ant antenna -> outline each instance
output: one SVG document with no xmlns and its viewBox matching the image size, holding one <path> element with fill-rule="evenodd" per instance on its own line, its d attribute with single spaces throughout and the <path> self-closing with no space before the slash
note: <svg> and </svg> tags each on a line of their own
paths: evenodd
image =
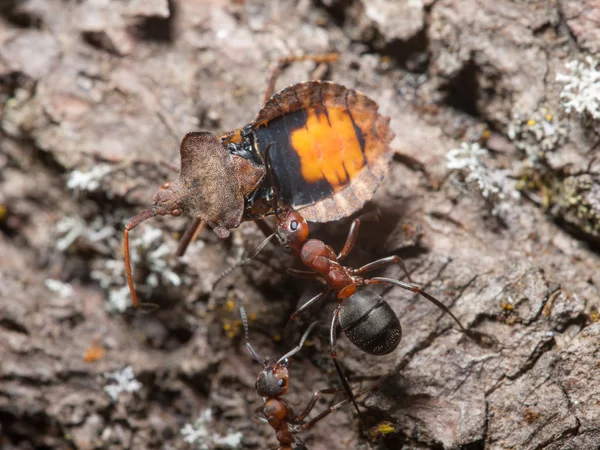
<svg viewBox="0 0 600 450">
<path fill-rule="evenodd" d="M 261 363 L 261 359 L 256 351 L 255 351 L 250 343 L 249 338 L 248 323 L 246 314 L 245 310 L 243 306 L 242 305 L 239 309 L 243 324 L 244 325 L 245 335 L 246 346 L 249 352 L 252 356 L 257 362 Z"/>
<path fill-rule="evenodd" d="M 276 234 L 274 233 L 265 238 L 261 244 L 247 257 L 230 267 L 220 274 L 216 281 L 214 282 L 213 286 L 213 290 L 215 289 L 219 282 L 233 271 L 239 267 L 247 264 L 256 258 L 258 255 Z"/>
<path fill-rule="evenodd" d="M 134 308 L 139 309 L 145 312 L 154 312 L 158 307 L 158 305 L 151 303 L 141 303 L 136 294 L 133 281 L 129 243 L 129 231 L 144 221 L 156 216 L 155 212 L 151 209 L 147 209 L 142 211 L 128 222 L 125 226 L 124 233 L 125 262 L 126 270 L 126 276 L 132 299 Z"/>
<path fill-rule="evenodd" d="M 299 351 L 300 351 L 304 344 L 308 336 L 312 329 L 316 326 L 317 322 L 317 320 L 310 324 L 310 325 L 303 335 L 299 343 L 296 347 L 280 358 L 277 362 L 277 364 L 281 363 L 281 362 L 297 353 Z"/>
</svg>

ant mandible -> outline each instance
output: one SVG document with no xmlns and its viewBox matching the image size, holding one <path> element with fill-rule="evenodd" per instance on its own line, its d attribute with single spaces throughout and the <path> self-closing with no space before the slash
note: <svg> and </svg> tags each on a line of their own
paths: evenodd
<svg viewBox="0 0 600 450">
<path fill-rule="evenodd" d="M 268 357 L 262 360 L 249 342 L 248 322 L 244 308 L 240 306 L 240 312 L 244 326 L 246 345 L 249 352 L 257 362 L 262 363 L 263 367 L 257 379 L 255 386 L 258 395 L 263 397 L 264 405 L 263 412 L 265 420 L 269 423 L 276 432 L 276 437 L 280 445 L 278 450 L 307 450 L 306 445 L 296 436 L 300 432 L 310 428 L 327 416 L 350 402 L 349 397 L 323 411 L 308 422 L 303 421 L 312 410 L 322 394 L 335 394 L 341 390 L 330 388 L 315 391 L 310 401 L 300 414 L 295 415 L 292 409 L 282 398 L 287 392 L 289 385 L 289 375 L 288 370 L 290 363 L 289 359 L 301 349 L 309 334 L 317 322 L 313 322 L 304 333 L 298 345 L 274 363 Z"/>
</svg>

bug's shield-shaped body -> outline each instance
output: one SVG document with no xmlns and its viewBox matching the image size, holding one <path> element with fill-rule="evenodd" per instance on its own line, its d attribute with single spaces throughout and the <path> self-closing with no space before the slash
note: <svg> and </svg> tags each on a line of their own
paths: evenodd
<svg viewBox="0 0 600 450">
<path fill-rule="evenodd" d="M 327 222 L 350 216 L 371 198 L 388 169 L 392 151 L 389 145 L 394 136 L 389 127 L 389 118 L 379 115 L 377 104 L 361 93 L 332 82 L 309 81 L 289 86 L 272 97 L 260 111 L 255 121 L 246 127 L 221 136 L 222 141 L 232 155 L 246 161 L 239 161 L 239 165 L 247 170 L 253 167 L 264 168 L 265 151 L 270 146 L 269 155 L 280 205 L 302 210 L 303 215 L 308 221 Z M 269 200 L 272 193 L 266 177 L 262 178 L 255 191 L 246 196 L 244 219 L 252 219 L 271 213 Z"/>
</svg>

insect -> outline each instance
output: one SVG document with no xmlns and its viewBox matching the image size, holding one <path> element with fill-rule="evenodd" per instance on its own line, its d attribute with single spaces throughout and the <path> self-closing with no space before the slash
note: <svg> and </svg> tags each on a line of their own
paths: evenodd
<svg viewBox="0 0 600 450">
<path fill-rule="evenodd" d="M 240 311 L 245 331 L 246 346 L 249 352 L 257 362 L 262 363 L 263 367 L 258 377 L 255 385 L 257 393 L 264 401 L 263 415 L 266 420 L 276 432 L 276 436 L 280 445 L 278 450 L 307 450 L 305 444 L 298 438 L 297 434 L 310 428 L 327 416 L 350 402 L 349 397 L 328 408 L 307 422 L 305 420 L 314 407 L 319 398 L 324 394 L 332 394 L 339 393 L 339 389 L 329 388 L 315 391 L 311 399 L 304 409 L 300 414 L 295 415 L 292 409 L 282 398 L 287 392 L 289 387 L 289 374 L 290 358 L 300 350 L 316 322 L 312 323 L 304 333 L 298 345 L 275 362 L 267 358 L 262 361 L 258 354 L 251 345 L 249 339 L 248 324 L 244 308 L 240 307 Z"/>
<path fill-rule="evenodd" d="M 281 205 L 301 210 L 308 221 L 327 222 L 349 216 L 370 200 L 388 169 L 393 151 L 389 145 L 394 136 L 389 127 L 390 119 L 379 114 L 377 104 L 363 94 L 332 82 L 311 81 L 294 84 L 271 96 L 278 69 L 269 80 L 268 99 L 252 123 L 219 136 L 206 132 L 193 132 L 185 135 L 180 146 L 181 167 L 176 180 L 164 184 L 153 196 L 153 205 L 130 220 L 124 229 L 124 248 L 127 280 L 135 308 L 141 306 L 134 289 L 129 250 L 129 232 L 143 221 L 159 215 L 190 215 L 194 220 L 186 232 L 178 254 L 182 252 L 201 224 L 208 224 L 220 238 L 225 238 L 243 221 L 256 221 L 266 234 L 271 230 L 260 219 L 273 213 L 271 198 L 276 188 Z M 295 60 L 308 59 L 318 62 L 331 62 L 337 58 L 336 54 L 284 59 L 277 68 Z M 270 152 L 272 176 L 267 178 L 264 157 L 267 146 L 271 148 Z"/>
<path fill-rule="evenodd" d="M 333 315 L 330 328 L 330 352 L 339 376 L 348 395 L 360 416 L 360 412 L 336 356 L 336 331 L 339 324 L 347 337 L 352 343 L 365 352 L 374 355 L 386 355 L 395 350 L 401 341 L 402 331 L 400 320 L 382 296 L 365 287 L 369 285 L 384 284 L 393 285 L 420 295 L 451 316 L 464 333 L 470 334 L 445 305 L 415 284 L 382 277 L 364 278 L 362 274 L 393 264 L 399 264 L 408 277 L 407 270 L 399 256 L 395 255 L 377 260 L 358 268 L 347 267 L 341 264 L 354 247 L 361 222 L 359 218 L 353 221 L 343 249 L 337 254 L 332 248 L 320 240 L 308 238 L 309 233 L 308 224 L 302 215 L 296 211 L 288 209 L 276 213 L 277 224 L 275 232 L 285 251 L 299 256 L 304 265 L 311 269 L 310 271 L 289 269 L 288 273 L 302 278 L 321 279 L 327 284 L 323 291 L 309 300 L 291 315 L 290 320 L 295 320 L 299 314 L 325 297 L 331 292 L 335 292 L 338 303 Z"/>
</svg>

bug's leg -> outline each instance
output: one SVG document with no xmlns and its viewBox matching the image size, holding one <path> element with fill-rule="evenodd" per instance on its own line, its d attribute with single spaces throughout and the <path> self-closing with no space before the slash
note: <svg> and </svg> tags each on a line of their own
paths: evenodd
<svg viewBox="0 0 600 450">
<path fill-rule="evenodd" d="M 349 255 L 353 248 L 356 242 L 360 225 L 361 225 L 361 221 L 358 217 L 351 224 L 347 238 L 343 248 L 337 256 L 338 263 L 344 259 Z"/>
<path fill-rule="evenodd" d="M 150 208 L 141 212 L 126 224 L 124 230 L 124 256 L 125 260 L 126 276 L 132 299 L 133 305 L 136 309 L 139 309 L 145 312 L 150 312 L 155 311 L 158 307 L 158 305 L 151 303 L 146 303 L 140 302 L 136 294 L 133 281 L 133 276 L 132 272 L 129 242 L 129 231 L 134 228 L 142 222 L 150 218 L 155 216 L 155 214 Z"/>
<path fill-rule="evenodd" d="M 392 256 L 388 257 L 377 260 L 367 264 L 357 269 L 354 269 L 353 273 L 358 274 L 362 274 L 366 272 L 372 271 L 383 267 L 397 263 L 401 268 L 410 282 L 412 282 L 410 275 L 402 259 L 397 255 Z"/>
<path fill-rule="evenodd" d="M 161 166 L 165 168 L 174 172 L 179 173 L 180 169 L 176 166 L 166 161 L 162 160 L 159 163 Z"/>
<path fill-rule="evenodd" d="M 330 354 L 335 366 L 336 370 L 348 397 L 352 401 L 360 419 L 362 419 L 362 416 L 355 399 L 353 393 L 341 366 L 337 360 L 337 355 L 335 350 L 336 346 L 336 331 L 338 323 L 339 313 L 341 306 L 339 304 L 334 312 L 331 324 L 330 333 Z"/>
<path fill-rule="evenodd" d="M 201 222 L 201 220 L 195 217 L 190 224 L 186 229 L 179 242 L 178 247 L 175 255 L 179 257 L 183 256 L 190 243 L 194 242 L 197 238 L 199 234 L 205 227 L 206 223 Z"/>
<path fill-rule="evenodd" d="M 365 284 L 383 284 L 394 285 L 406 290 L 410 291 L 423 297 L 435 305 L 440 309 L 451 316 L 461 329 L 464 332 L 468 335 L 472 334 L 466 329 L 455 315 L 451 312 L 449 308 L 430 294 L 424 291 L 418 286 L 416 284 L 403 282 L 398 280 L 380 277 L 376 277 L 365 280 Z"/>
<path fill-rule="evenodd" d="M 268 83 L 263 103 L 266 103 L 273 94 L 275 89 L 275 83 L 281 72 L 286 66 L 294 62 L 311 60 L 317 63 L 331 63 L 336 61 L 339 56 L 337 53 L 325 53 L 327 54 L 313 55 L 291 56 L 280 59 L 272 71 Z"/>
<path fill-rule="evenodd" d="M 320 274 L 317 274 L 319 273 L 313 271 L 303 270 L 288 268 L 287 270 L 286 268 L 286 273 L 292 276 L 305 279 L 316 279 L 320 278 Z"/>
</svg>

